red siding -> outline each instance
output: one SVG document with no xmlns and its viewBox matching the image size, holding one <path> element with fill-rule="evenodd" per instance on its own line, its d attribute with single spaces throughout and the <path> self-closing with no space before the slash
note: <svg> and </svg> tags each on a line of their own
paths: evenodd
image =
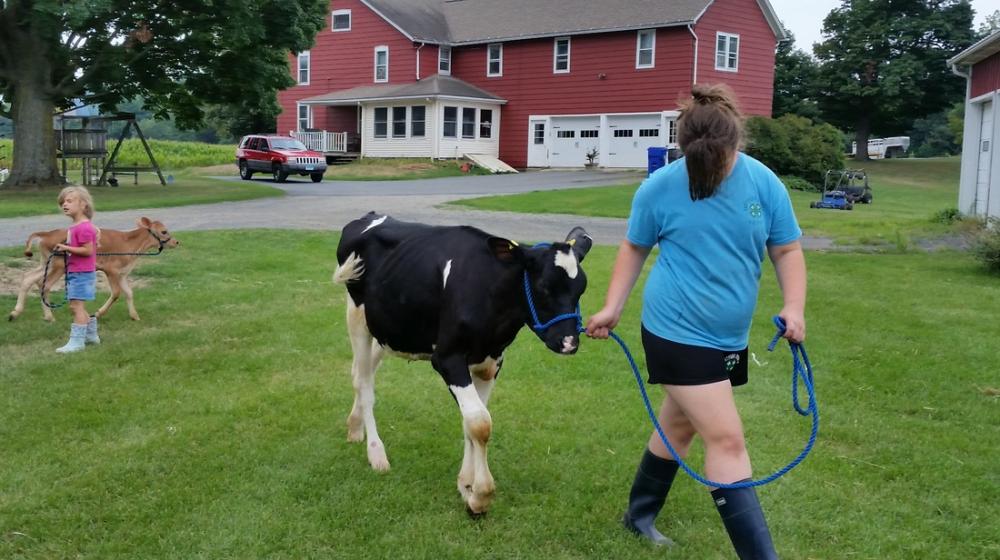
<svg viewBox="0 0 1000 560">
<path fill-rule="evenodd" d="M 331 0 L 325 27 L 317 34 L 315 44 L 311 50 L 311 73 L 309 85 L 297 85 L 278 93 L 278 100 L 284 110 L 279 117 L 277 129 L 280 134 L 296 129 L 296 103 L 299 99 L 359 86 L 374 85 L 374 47 L 384 45 L 389 47 L 389 83 L 396 84 L 416 81 L 416 46 L 400 32 L 357 0 Z M 330 11 L 350 8 L 352 20 L 350 31 L 332 33 Z M 314 114 L 314 127 L 319 128 L 328 118 L 322 109 L 316 108 Z M 296 73 L 296 56 L 289 55 L 289 69 L 294 78 Z M 436 48 L 424 47 L 421 53 L 423 67 L 425 55 L 432 52 L 436 64 Z M 357 126 L 352 123 L 351 130 Z"/>
<path fill-rule="evenodd" d="M 634 112 L 652 112 L 675 109 L 679 99 L 689 87 L 692 67 L 692 38 L 686 29 L 661 29 L 656 33 L 655 68 L 637 70 L 635 66 L 637 32 L 627 32 L 571 37 L 570 74 L 553 74 L 553 38 L 505 43 L 503 49 L 503 77 L 486 78 L 486 46 L 458 47 L 453 49 L 452 75 L 509 100 L 502 110 L 500 136 L 500 158 L 517 168 L 527 166 L 528 115 L 534 114 L 547 115 Z"/>
<path fill-rule="evenodd" d="M 1000 53 L 997 53 L 974 65 L 972 71 L 970 96 L 974 98 L 994 91 L 1000 89 Z"/>
<path fill-rule="evenodd" d="M 695 27 L 699 40 L 697 83 L 726 83 L 733 88 L 739 99 L 742 110 L 748 114 L 770 116 L 772 107 L 776 38 L 765 18 L 756 0 L 714 0 Z M 716 32 L 721 32 L 739 35 L 738 72 L 715 71 Z"/>
</svg>

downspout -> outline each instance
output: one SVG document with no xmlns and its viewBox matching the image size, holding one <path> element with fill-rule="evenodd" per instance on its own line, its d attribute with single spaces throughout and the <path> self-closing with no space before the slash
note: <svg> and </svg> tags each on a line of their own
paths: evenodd
<svg viewBox="0 0 1000 560">
<path fill-rule="evenodd" d="M 420 81 L 421 77 L 420 72 L 420 50 L 426 45 L 422 41 L 418 47 L 417 46 L 416 53 L 416 81 Z"/>
<path fill-rule="evenodd" d="M 691 24 L 687 24 L 687 28 L 693 37 L 694 39 L 694 49 L 693 66 L 692 85 L 697 84 L 698 45 L 698 37 L 695 32 Z"/>
</svg>

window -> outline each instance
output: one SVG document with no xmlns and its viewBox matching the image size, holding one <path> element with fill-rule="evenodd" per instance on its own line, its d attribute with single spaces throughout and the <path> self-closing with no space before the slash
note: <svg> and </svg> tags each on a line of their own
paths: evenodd
<svg viewBox="0 0 1000 560">
<path fill-rule="evenodd" d="M 375 82 L 388 82 L 388 65 L 389 51 L 387 46 L 380 46 L 375 48 L 374 63 L 375 70 L 374 79 Z"/>
<path fill-rule="evenodd" d="M 445 75 L 450 75 L 451 59 L 451 47 L 443 46 L 439 46 L 439 73 Z"/>
<path fill-rule="evenodd" d="M 388 108 L 384 107 L 378 107 L 374 109 L 374 138 L 387 138 L 387 128 Z"/>
<path fill-rule="evenodd" d="M 573 130 L 559 130 L 561 131 L 557 131 L 557 138 L 575 138 L 575 131 Z"/>
<path fill-rule="evenodd" d="M 668 129 L 667 144 L 677 144 L 677 123 L 674 119 L 670 121 L 668 121 Z"/>
<path fill-rule="evenodd" d="M 545 123 L 535 123 L 533 131 L 533 143 L 537 145 L 544 144 L 545 132 Z"/>
<path fill-rule="evenodd" d="M 502 44 L 496 43 L 488 45 L 487 50 L 488 55 L 487 58 L 487 77 L 495 77 L 502 76 Z"/>
<path fill-rule="evenodd" d="M 580 138 L 599 138 L 599 130 L 580 130 Z"/>
<path fill-rule="evenodd" d="M 426 110 L 425 106 L 411 106 L 411 137 L 425 137 L 425 116 Z"/>
<path fill-rule="evenodd" d="M 616 138 L 629 137 L 633 137 L 633 130 L 629 129 L 618 129 L 614 131 L 613 136 Z"/>
<path fill-rule="evenodd" d="M 298 131 L 304 131 L 311 127 L 311 116 L 309 106 L 299 104 L 297 112 L 297 119 Z"/>
<path fill-rule="evenodd" d="M 659 137 L 659 129 L 639 129 L 639 137 Z"/>
<path fill-rule="evenodd" d="M 298 54 L 298 85 L 308 85 L 310 81 L 310 51 L 304 51 Z"/>
<path fill-rule="evenodd" d="M 718 70 L 736 72 L 738 69 L 738 56 L 739 36 L 737 35 L 719 32 L 717 35 L 716 56 L 715 69 Z"/>
<path fill-rule="evenodd" d="M 475 130 L 476 108 L 463 108 L 462 113 L 462 137 L 468 139 L 475 138 Z"/>
<path fill-rule="evenodd" d="M 570 70 L 570 38 L 557 38 L 554 42 L 554 50 L 553 73 L 568 73 Z"/>
<path fill-rule="evenodd" d="M 442 133 L 444 137 L 455 138 L 457 135 L 457 107 L 448 107 L 444 107 L 443 127 L 443 131 Z"/>
<path fill-rule="evenodd" d="M 645 68 L 652 68 L 655 64 L 654 54 L 655 46 L 655 30 L 644 30 L 637 33 L 636 69 Z"/>
<path fill-rule="evenodd" d="M 481 109 L 480 112 L 479 137 L 482 138 L 492 138 L 492 110 Z"/>
<path fill-rule="evenodd" d="M 407 109 L 404 105 L 403 107 L 392 107 L 392 138 L 406 138 L 407 120 Z"/>
<path fill-rule="evenodd" d="M 333 32 L 350 31 L 351 27 L 351 10 L 347 9 L 342 10 L 333 10 L 331 20 L 332 18 L 331 28 Z"/>
</svg>

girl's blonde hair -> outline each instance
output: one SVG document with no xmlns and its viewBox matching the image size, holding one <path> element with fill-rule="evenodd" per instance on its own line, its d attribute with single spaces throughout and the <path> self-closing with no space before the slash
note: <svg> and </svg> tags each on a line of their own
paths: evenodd
<svg viewBox="0 0 1000 560">
<path fill-rule="evenodd" d="M 70 186 L 64 188 L 60 193 L 58 199 L 58 204 L 61 206 L 68 195 L 75 194 L 85 205 L 84 212 L 88 219 L 92 219 L 94 215 L 94 205 L 92 197 L 88 190 L 84 187 L 80 186 Z"/>
</svg>

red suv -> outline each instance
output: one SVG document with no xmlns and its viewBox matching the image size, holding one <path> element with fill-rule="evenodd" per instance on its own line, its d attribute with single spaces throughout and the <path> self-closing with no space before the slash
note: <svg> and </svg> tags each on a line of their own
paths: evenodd
<svg viewBox="0 0 1000 560">
<path fill-rule="evenodd" d="M 236 157 L 241 179 L 250 180 L 255 172 L 271 173 L 275 182 L 285 182 L 289 174 L 308 175 L 313 182 L 321 182 L 327 167 L 325 157 L 322 153 L 310 150 L 301 142 L 295 138 L 273 135 L 248 135 L 242 138 L 236 152 Z"/>
</svg>

